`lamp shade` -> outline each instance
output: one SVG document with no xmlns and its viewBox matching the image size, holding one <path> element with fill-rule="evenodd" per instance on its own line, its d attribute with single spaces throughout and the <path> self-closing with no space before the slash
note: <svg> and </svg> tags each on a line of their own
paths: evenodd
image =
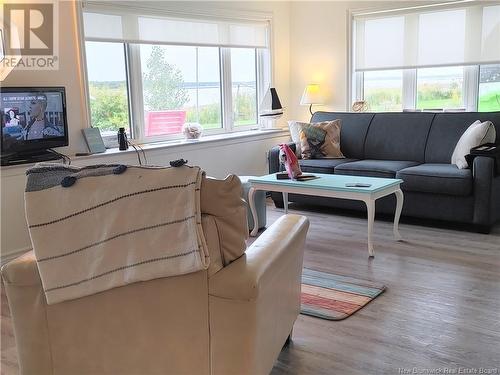
<svg viewBox="0 0 500 375">
<path fill-rule="evenodd" d="M 323 102 L 323 98 L 320 92 L 320 86 L 317 84 L 308 84 L 304 90 L 300 103 L 301 105 L 322 104 Z"/>
</svg>

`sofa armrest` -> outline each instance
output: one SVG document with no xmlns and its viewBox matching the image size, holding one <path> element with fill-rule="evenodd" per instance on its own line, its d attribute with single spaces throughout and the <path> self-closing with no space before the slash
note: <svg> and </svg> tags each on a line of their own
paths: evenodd
<svg viewBox="0 0 500 375">
<path fill-rule="evenodd" d="M 485 226 L 490 226 L 493 222 L 492 214 L 493 206 L 492 208 L 493 194 L 500 194 L 500 193 L 494 191 L 493 186 L 495 175 L 495 161 L 493 158 L 484 156 L 478 156 L 474 158 L 473 165 L 473 181 L 474 197 L 475 201 L 474 206 L 474 215 L 473 222 L 478 225 Z"/>
<path fill-rule="evenodd" d="M 300 312 L 301 277 L 303 264 L 303 247 L 309 224 L 307 217 L 293 215 L 287 215 L 281 217 L 263 233 L 248 249 L 244 255 L 210 277 L 208 281 L 209 291 L 209 303 L 211 368 L 213 374 L 237 374 L 244 375 L 269 374 Z"/>
<path fill-rule="evenodd" d="M 54 374 L 49 335 L 45 297 L 35 258 L 34 251 L 30 251 L 4 265 L 1 270 L 2 277 L 8 301 L 16 343 L 18 363 L 22 374 Z"/>
<path fill-rule="evenodd" d="M 280 146 L 275 146 L 269 151 L 268 155 L 269 173 L 275 173 L 283 170 L 282 169 L 279 159 Z M 287 144 L 295 153 L 296 151 L 296 147 L 295 143 L 291 142 L 287 143 Z"/>
<path fill-rule="evenodd" d="M 244 255 L 209 278 L 209 294 L 216 297 L 239 300 L 253 300 L 258 298 L 260 289 L 265 287 L 276 274 L 289 271 L 290 265 L 298 262 L 302 265 L 304 243 L 309 225 L 307 217 L 296 215 L 286 215 L 281 217 L 272 225 L 249 247 Z M 289 274 L 290 280 L 297 279 L 300 283 L 300 275 Z"/>
<path fill-rule="evenodd" d="M 41 285 L 41 281 L 38 270 L 34 253 L 32 250 L 5 264 L 0 271 L 5 284 L 20 286 L 34 286 Z"/>
</svg>

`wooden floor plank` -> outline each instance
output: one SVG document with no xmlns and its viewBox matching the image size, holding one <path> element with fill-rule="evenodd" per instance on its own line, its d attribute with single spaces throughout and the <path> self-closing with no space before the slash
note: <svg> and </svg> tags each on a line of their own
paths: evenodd
<svg viewBox="0 0 500 375">
<path fill-rule="evenodd" d="M 392 222 L 376 220 L 374 237 L 376 257 L 372 261 L 367 257 L 366 242 L 366 221 L 361 215 L 337 214 L 331 209 L 314 210 L 293 204 L 289 213 L 307 214 L 311 222 L 306 248 L 304 264 L 309 268 L 381 282 L 387 285 L 387 291 L 365 307 L 344 321 L 332 322 L 302 315 L 295 325 L 292 344 L 283 350 L 272 374 L 400 374 L 399 369 L 468 368 L 496 368 L 500 374 L 500 225 L 495 226 L 491 234 L 487 235 L 443 228 L 401 223 L 400 230 L 405 242 L 395 242 L 392 238 Z M 268 206 L 268 223 L 272 222 L 282 214 L 282 210 Z"/>
</svg>

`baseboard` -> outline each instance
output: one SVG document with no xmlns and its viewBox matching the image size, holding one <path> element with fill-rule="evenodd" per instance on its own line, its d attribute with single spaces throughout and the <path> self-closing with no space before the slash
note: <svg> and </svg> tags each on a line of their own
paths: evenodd
<svg viewBox="0 0 500 375">
<path fill-rule="evenodd" d="M 3 255 L 0 256 L 0 266 L 2 266 L 8 262 L 14 259 L 31 250 L 31 248 L 27 247 L 15 251 L 11 253 Z"/>
</svg>

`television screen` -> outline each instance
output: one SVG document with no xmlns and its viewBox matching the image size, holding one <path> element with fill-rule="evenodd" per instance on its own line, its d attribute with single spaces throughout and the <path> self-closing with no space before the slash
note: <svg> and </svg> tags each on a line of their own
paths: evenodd
<svg viewBox="0 0 500 375">
<path fill-rule="evenodd" d="M 1 87 L 0 92 L 1 139 L 2 147 L 2 154 L 20 153 L 46 149 L 68 145 L 65 97 L 65 88 L 7 88 Z"/>
</svg>

